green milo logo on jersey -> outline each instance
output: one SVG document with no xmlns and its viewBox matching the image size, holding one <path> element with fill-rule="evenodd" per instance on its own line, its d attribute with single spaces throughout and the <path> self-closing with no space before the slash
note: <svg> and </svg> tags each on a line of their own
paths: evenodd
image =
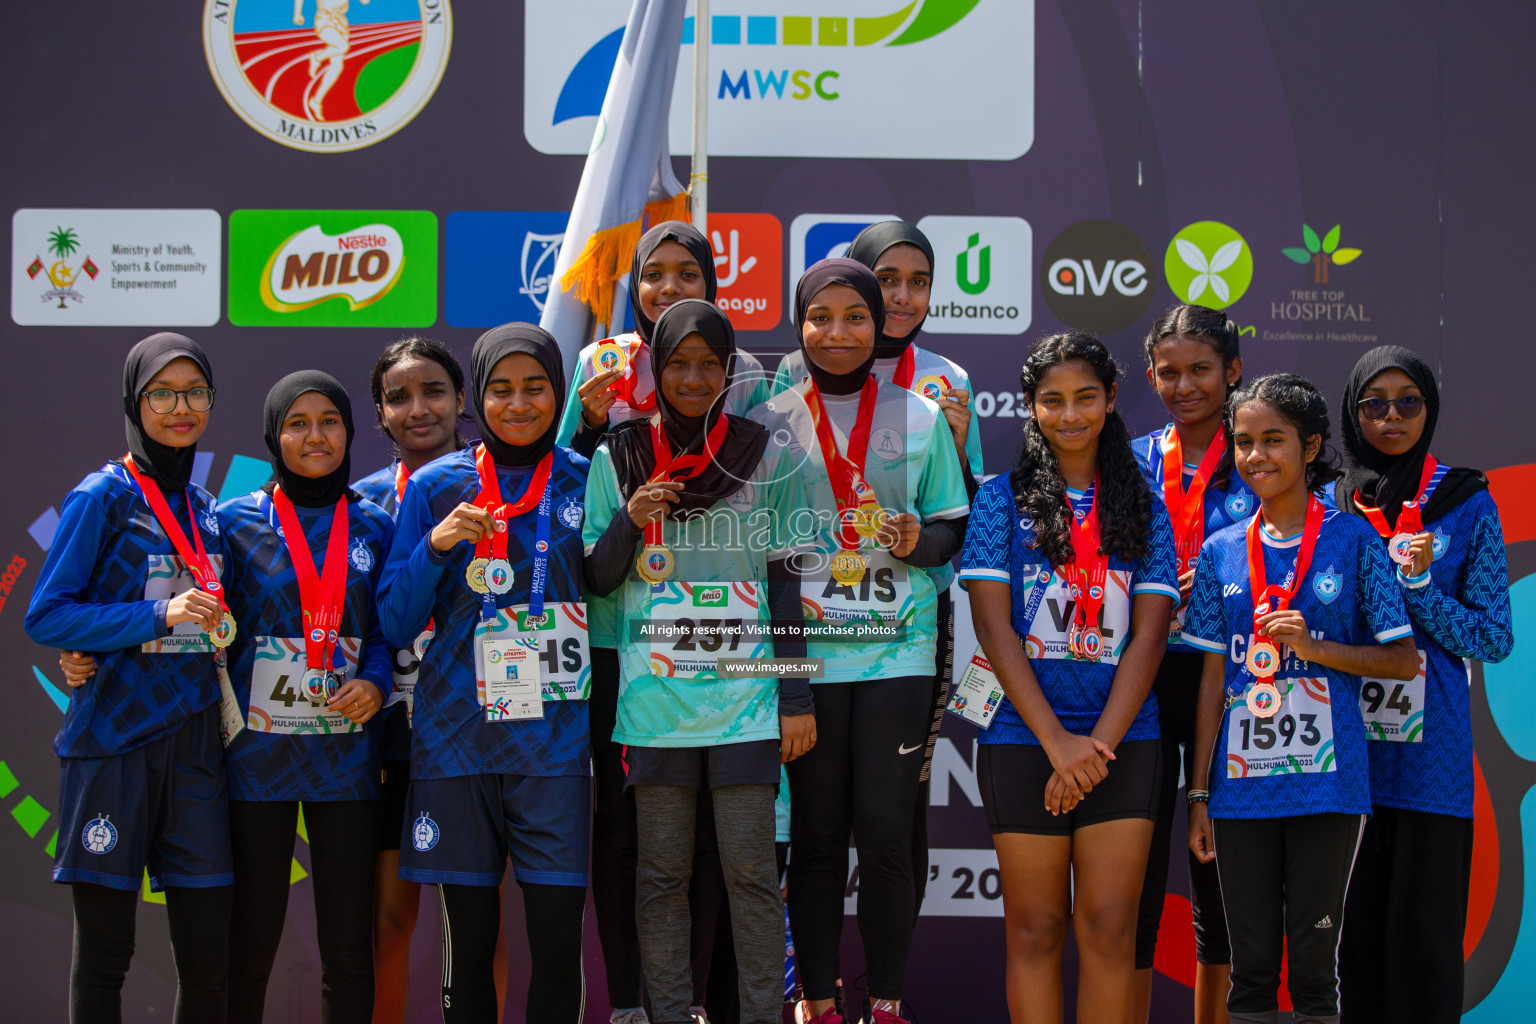
<svg viewBox="0 0 1536 1024">
<path fill-rule="evenodd" d="M 725 608 L 728 604 L 728 590 L 723 584 L 714 586 L 697 586 L 693 587 L 692 602 L 694 607 Z"/>
</svg>

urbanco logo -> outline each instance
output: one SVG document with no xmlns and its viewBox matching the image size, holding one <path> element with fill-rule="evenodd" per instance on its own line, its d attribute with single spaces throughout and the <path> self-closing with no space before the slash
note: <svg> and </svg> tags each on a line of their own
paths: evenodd
<svg viewBox="0 0 1536 1024">
<path fill-rule="evenodd" d="M 706 38 L 710 46 L 710 151 L 720 156 L 782 156 L 867 158 L 1014 159 L 1028 151 L 1034 138 L 1034 0 L 828 0 L 819 4 L 777 4 L 754 0 L 714 0 L 707 29 L 683 18 L 668 131 L 675 154 L 687 153 L 692 93 L 692 46 Z M 566 0 L 524 5 L 524 134 L 531 146 L 544 153 L 585 154 L 589 149 L 611 73 L 619 57 L 631 0 Z M 915 65 L 925 70 L 925 88 L 902 97 L 904 114 L 923 127 L 920 153 L 910 132 L 881 132 L 855 137 L 844 130 L 850 119 L 879 118 L 889 102 L 888 83 L 910 74 Z"/>
<path fill-rule="evenodd" d="M 1232 227 L 1218 221 L 1201 221 L 1186 226 L 1174 235 L 1165 254 L 1165 273 L 1170 288 L 1179 301 L 1221 310 L 1240 300 L 1252 281 L 1253 263 L 1251 250 L 1244 238 Z"/>
<path fill-rule="evenodd" d="M 1071 225 L 1058 234 L 1047 247 L 1041 259 L 1041 288 L 1049 308 L 1064 325 L 1100 334 L 1116 332 L 1134 325 L 1146 311 L 1156 289 L 1153 259 L 1147 246 L 1132 229 L 1111 220 L 1087 220 Z"/>
<path fill-rule="evenodd" d="M 1027 329 L 1031 320 L 1031 281 L 1032 233 L 1028 222 L 1016 217 L 968 216 L 927 216 L 917 223 L 934 248 L 935 264 L 929 310 L 923 329 L 938 334 L 1021 334 Z"/>
<path fill-rule="evenodd" d="M 256 131 L 283 145 L 312 152 L 339 152 L 365 147 L 390 136 L 410 122 L 430 100 L 443 74 L 451 47 L 452 21 L 449 0 L 244 0 L 207 0 L 203 17 L 205 55 L 215 83 L 233 110 Z"/>
<path fill-rule="evenodd" d="M 1312 284 L 1330 284 L 1329 267 L 1348 265 L 1363 254 L 1359 248 L 1339 247 L 1341 225 L 1335 224 L 1321 240 L 1315 231 L 1303 222 L 1302 229 L 1304 248 L 1290 247 L 1282 249 L 1282 254 L 1295 263 L 1303 265 L 1311 264 L 1313 268 Z"/>
</svg>

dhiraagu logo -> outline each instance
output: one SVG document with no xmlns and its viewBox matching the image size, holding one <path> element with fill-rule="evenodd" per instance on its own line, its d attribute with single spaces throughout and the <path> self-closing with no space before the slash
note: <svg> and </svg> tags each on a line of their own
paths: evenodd
<svg viewBox="0 0 1536 1024">
<path fill-rule="evenodd" d="M 1013 159 L 1026 153 L 1033 141 L 1034 1 L 1028 0 L 827 0 L 821 3 L 715 0 L 707 30 L 684 18 L 669 127 L 674 153 L 688 151 L 693 46 L 707 35 L 710 48 L 711 152 L 723 156 L 937 157 L 947 159 Z M 587 153 L 622 38 L 630 0 L 566 0 L 562 3 L 525 5 L 524 136 L 542 153 Z M 914 65 L 923 68 L 925 89 L 902 96 L 907 115 L 924 126 L 921 153 L 906 132 L 855 138 L 837 129 L 853 119 L 878 117 L 889 101 L 889 88 L 910 76 Z"/>
<path fill-rule="evenodd" d="M 1170 289 L 1180 301 L 1223 310 L 1238 301 L 1249 287 L 1253 273 L 1252 252 L 1245 239 L 1233 228 L 1218 221 L 1202 221 L 1188 225 L 1175 234 L 1165 254 L 1165 273 Z"/>
</svg>

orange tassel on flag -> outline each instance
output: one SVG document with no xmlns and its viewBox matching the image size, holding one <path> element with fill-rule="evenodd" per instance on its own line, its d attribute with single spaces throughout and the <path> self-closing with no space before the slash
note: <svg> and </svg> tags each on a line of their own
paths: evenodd
<svg viewBox="0 0 1536 1024">
<path fill-rule="evenodd" d="M 668 220 L 689 221 L 688 196 L 684 193 L 646 203 L 640 219 L 594 232 L 589 238 L 581 254 L 561 278 L 562 291 L 576 289 L 578 298 L 591 309 L 597 322 L 603 326 L 605 334 L 611 333 L 615 284 L 631 267 L 634 249 L 644 231 L 651 225 Z"/>
</svg>

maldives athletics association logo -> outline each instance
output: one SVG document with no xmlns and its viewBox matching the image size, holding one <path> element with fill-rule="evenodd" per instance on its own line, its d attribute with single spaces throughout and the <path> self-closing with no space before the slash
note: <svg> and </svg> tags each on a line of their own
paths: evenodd
<svg viewBox="0 0 1536 1024">
<path fill-rule="evenodd" d="M 451 45 L 452 30 L 449 0 L 207 0 L 203 19 L 205 55 L 217 87 L 235 112 L 258 132 L 286 146 L 313 152 L 341 152 L 365 147 L 388 137 L 409 123 L 433 96 L 445 68 Z"/>
</svg>

